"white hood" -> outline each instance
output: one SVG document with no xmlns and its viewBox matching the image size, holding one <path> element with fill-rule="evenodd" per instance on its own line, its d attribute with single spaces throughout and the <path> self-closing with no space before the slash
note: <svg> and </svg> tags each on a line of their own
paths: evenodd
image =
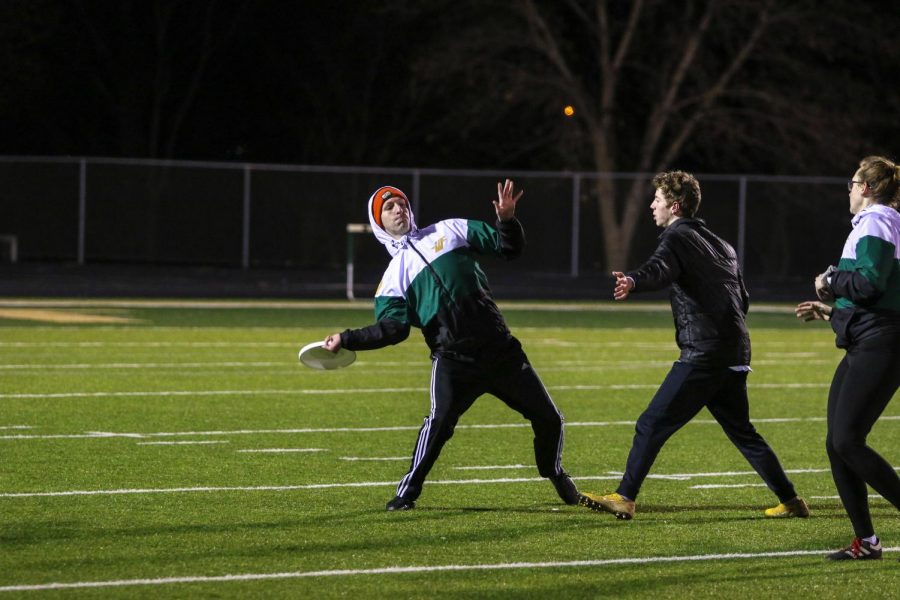
<svg viewBox="0 0 900 600">
<path fill-rule="evenodd" d="M 384 244 L 391 256 L 396 256 L 399 252 L 407 247 L 407 240 L 410 239 L 416 240 L 419 236 L 412 209 L 411 203 L 408 201 L 410 228 L 409 232 L 399 240 L 396 240 L 387 233 L 375 220 L 373 212 L 373 204 L 376 194 L 384 186 L 380 186 L 369 198 L 367 209 L 370 224 L 377 240 Z"/>
<path fill-rule="evenodd" d="M 851 220 L 851 224 L 855 228 L 866 215 L 873 213 L 877 213 L 890 222 L 896 231 L 900 231 L 900 212 L 889 206 L 875 203 L 866 207 L 856 214 Z"/>
</svg>

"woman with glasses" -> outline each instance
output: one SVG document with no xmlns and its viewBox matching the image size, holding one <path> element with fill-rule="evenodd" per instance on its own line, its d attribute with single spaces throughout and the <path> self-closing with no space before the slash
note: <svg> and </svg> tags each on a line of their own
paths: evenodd
<svg viewBox="0 0 900 600">
<path fill-rule="evenodd" d="M 819 301 L 802 302 L 796 309 L 797 316 L 807 321 L 818 319 L 829 321 L 836 335 L 836 345 L 847 352 L 834 373 L 828 397 L 826 447 L 834 480 L 844 507 L 850 518 L 855 535 L 851 545 L 827 556 L 831 560 L 881 559 L 882 543 L 875 534 L 869 509 L 867 484 L 900 510 L 900 478 L 889 463 L 867 444 L 867 436 L 900 385 L 900 212 L 900 167 L 884 157 L 871 156 L 863 159 L 848 185 L 852 230 L 845 244 L 837 267 L 830 267 L 816 278 L 815 287 Z"/>
</svg>

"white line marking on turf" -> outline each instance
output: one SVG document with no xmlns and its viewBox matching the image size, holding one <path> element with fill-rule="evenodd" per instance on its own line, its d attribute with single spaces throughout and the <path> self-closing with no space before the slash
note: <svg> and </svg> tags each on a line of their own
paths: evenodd
<svg viewBox="0 0 900 600">
<path fill-rule="evenodd" d="M 410 461 L 409 455 L 404 457 L 340 457 L 340 460 L 349 461 Z"/>
<path fill-rule="evenodd" d="M 661 563 L 696 562 L 727 560 L 816 556 L 820 557 L 833 552 L 833 548 L 816 550 L 773 551 L 769 552 L 643 557 L 564 561 L 463 564 L 408 566 L 396 566 L 362 569 L 334 569 L 330 570 L 212 575 L 98 581 L 64 582 L 2 586 L 0 592 L 40 591 L 47 590 L 123 587 L 130 586 L 150 586 L 197 583 L 209 583 L 326 577 L 343 577 L 373 575 L 392 575 L 418 573 L 511 570 L 596 567 Z M 898 551 L 900 547 L 891 547 L 882 549 L 888 552 Z"/>
<path fill-rule="evenodd" d="M 645 477 L 650 478 L 665 480 L 685 481 L 692 478 L 692 474 L 649 474 Z M 607 471 L 607 474 L 611 475 L 615 475 L 619 477 L 623 476 L 625 472 L 617 471 Z M 721 474 L 713 474 L 714 477 Z"/>
<path fill-rule="evenodd" d="M 224 362 L 172 363 L 85 363 L 61 364 L 8 364 L 0 365 L 0 370 L 53 369 L 133 369 L 156 368 L 182 368 L 233 367 L 245 368 L 250 367 L 283 367 L 290 363 L 285 361 L 253 362 L 222 361 Z"/>
<path fill-rule="evenodd" d="M 529 469 L 535 466 L 531 465 L 513 464 L 515 465 L 498 465 L 476 466 L 464 466 L 452 467 L 456 470 L 490 470 L 513 469 Z"/>
<path fill-rule="evenodd" d="M 198 445 L 221 444 L 227 444 L 231 441 L 223 440 L 209 440 L 205 441 L 167 441 L 145 442 L 137 442 L 137 445 Z"/>
<path fill-rule="evenodd" d="M 345 301 L 299 300 L 274 301 L 208 300 L 118 300 L 93 299 L 81 300 L 68 299 L 62 300 L 45 299 L 7 300 L 0 300 L 0 307 L 110 308 L 239 309 L 283 309 L 294 310 L 315 309 L 372 311 L 372 300 Z M 504 310 L 558 311 L 621 312 L 670 312 L 671 308 L 669 302 L 659 301 L 642 301 L 624 305 L 610 301 L 588 302 L 557 302 L 503 301 L 498 304 Z M 792 317 L 794 309 L 790 306 L 755 304 L 749 309 L 753 312 L 778 312 Z"/>
<path fill-rule="evenodd" d="M 0 435 L 0 440 L 60 439 L 122 438 L 172 437 L 185 436 L 209 436 L 320 433 L 337 433 L 382 432 L 419 430 L 422 426 L 351 427 L 279 429 L 240 430 L 228 430 L 136 433 L 132 432 L 99 432 L 89 431 L 82 434 L 48 434 L 42 435 L 28 434 Z M 531 426 L 526 423 L 502 423 L 498 424 L 476 424 L 458 425 L 455 429 L 493 429 L 526 428 Z M 755 423 L 777 423 L 824 422 L 826 417 L 801 417 L 779 418 L 751 419 Z M 566 422 L 566 427 L 634 426 L 635 421 L 592 421 L 590 422 Z M 716 425 L 717 421 L 710 419 L 694 419 L 688 424 L 699 425 Z M 880 421 L 900 421 L 900 415 L 881 415 Z"/>
<path fill-rule="evenodd" d="M 265 300 L 210 300 L 156 299 L 149 300 L 75 299 L 2 299 L 0 303 L 1 307 L 110 308 L 156 308 L 261 309 L 282 309 L 295 310 L 316 309 L 372 311 L 372 300 L 343 300 Z M 668 301 L 636 301 L 630 305 L 610 300 L 603 301 L 551 302 L 519 301 L 499 301 L 499 307 L 504 310 L 612 312 L 657 312 L 670 313 L 671 307 Z M 792 305 L 757 303 L 750 307 L 750 313 L 771 313 L 794 316 L 794 309 Z"/>
<path fill-rule="evenodd" d="M 303 453 L 326 452 L 329 450 L 321 448 L 267 448 L 265 449 L 246 449 L 238 450 L 239 453 Z"/>
<path fill-rule="evenodd" d="M 33 393 L 12 393 L 0 394 L 0 399 L 52 398 L 117 397 L 221 396 L 232 395 L 325 395 L 419 393 L 428 392 L 426 387 L 406 387 L 404 388 L 340 388 L 318 389 L 280 389 L 258 390 L 181 390 L 159 391 L 101 392 Z M 586 391 L 658 389 L 659 384 L 607 384 L 603 385 L 569 385 L 547 386 L 551 391 Z M 783 389 L 828 388 L 831 383 L 760 383 L 750 386 L 757 389 Z"/>
<path fill-rule="evenodd" d="M 33 426 L 19 425 L 11 425 L 9 426 L 0 426 L 0 430 L 22 430 L 33 429 Z"/>
<path fill-rule="evenodd" d="M 839 500 L 841 496 L 835 495 L 830 496 L 809 496 L 809 498 L 814 499 L 820 499 Z M 869 494 L 867 498 L 874 499 L 881 499 L 883 496 L 876 494 Z"/>
<path fill-rule="evenodd" d="M 648 478 L 680 480 L 687 480 L 700 477 L 729 477 L 751 475 L 757 475 L 756 471 L 731 471 L 727 472 L 682 473 L 670 474 L 648 474 Z M 807 468 L 805 469 L 786 469 L 785 472 L 792 474 L 809 474 L 830 472 L 830 468 Z M 622 473 L 616 473 L 616 475 L 621 477 Z"/>
<path fill-rule="evenodd" d="M 154 342 L 149 341 L 145 342 L 0 342 L 0 347 L 93 347 L 130 347 L 135 348 L 152 347 L 182 347 L 189 348 L 210 347 L 217 348 L 222 347 L 226 348 L 247 347 L 278 347 L 293 348 L 298 344 L 289 342 L 179 342 L 175 341 L 167 342 Z"/>
<path fill-rule="evenodd" d="M 170 369 L 187 368 L 192 369 L 215 368 L 264 368 L 281 367 L 295 369 L 295 360 L 281 360 L 279 361 L 236 361 L 165 363 L 161 362 L 101 363 L 89 363 L 1 364 L 0 370 L 37 370 L 142 369 Z M 541 361 L 541 372 L 597 372 L 615 369 L 621 370 L 659 368 L 669 368 L 674 363 L 670 358 L 654 361 L 624 361 L 606 360 L 584 361 Z M 373 361 L 361 360 L 356 363 L 356 369 L 370 367 L 396 367 L 407 368 L 410 364 L 405 361 Z M 832 364 L 838 362 L 833 359 L 817 359 L 813 360 L 794 361 L 794 365 Z M 785 361 L 778 359 L 758 359 L 752 364 L 760 366 L 782 365 Z"/>
<path fill-rule="evenodd" d="M 763 487 L 768 487 L 763 483 L 749 483 L 745 484 L 712 484 L 696 485 L 690 486 L 690 489 L 708 489 L 731 488 Z"/>
<path fill-rule="evenodd" d="M 31 393 L 9 394 L 0 394 L 0 399 L 56 398 L 111 397 L 171 397 L 194 396 L 210 396 L 299 395 L 321 395 L 344 394 L 425 392 L 426 388 L 364 388 L 356 389 L 348 388 L 343 390 L 329 389 L 292 389 L 270 390 L 194 390 L 158 391 L 106 392 L 81 392 L 37 394 Z"/>
<path fill-rule="evenodd" d="M 146 437 L 142 434 L 132 433 L 121 433 L 97 431 L 89 431 L 80 437 L 91 438 L 115 438 L 119 437 L 132 438 L 138 438 L 138 439 Z M 63 436 L 50 434 L 52 438 L 62 437 Z"/>
<path fill-rule="evenodd" d="M 277 434 L 382 432 L 418 430 L 422 427 L 416 425 L 404 426 L 310 428 L 285 429 L 229 430 L 136 433 L 132 432 L 106 432 L 90 431 L 80 434 L 12 435 L 0 436 L 0 440 L 29 439 L 81 439 L 122 437 L 129 438 L 238 435 Z M 499 423 L 497 424 L 477 424 L 457 425 L 455 429 L 494 429 L 531 428 L 528 423 Z M 588 427 L 616 425 L 633 426 L 635 421 L 619 421 L 615 422 L 575 422 L 565 423 L 570 427 Z M 698 424 L 716 424 L 714 420 L 694 420 Z M 813 418 L 818 421 L 825 418 Z M 755 422 L 764 422 L 763 419 Z"/>
<path fill-rule="evenodd" d="M 181 309 L 185 308 L 208 309 L 256 309 L 260 308 L 271 309 L 335 309 L 339 310 L 356 309 L 371 311 L 372 305 L 371 301 L 332 301 L 248 301 L 214 300 L 107 300 L 100 299 L 76 300 L 69 299 L 63 300 L 28 299 L 24 300 L 5 300 L 0 300 L 1 307 L 54 307 L 59 308 L 72 307 L 83 308 L 87 307 L 116 308 L 168 308 Z M 765 305 L 754 305 L 753 310 Z"/>
<path fill-rule="evenodd" d="M 75 490 L 52 492 L 14 492 L 0 493 L 0 497 L 16 498 L 31 497 L 101 495 L 214 492 L 247 491 L 291 491 L 317 489 L 352 488 L 395 486 L 396 482 L 371 481 L 364 482 L 307 484 L 272 486 L 239 486 L 163 488 L 148 488 L 101 490 Z M 543 482 L 545 478 L 537 477 L 443 480 L 430 481 L 428 485 L 470 485 Z M 681 480 L 696 477 L 709 477 L 755 475 L 755 471 L 736 472 L 667 474 L 649 474 L 648 478 Z M 577 481 L 613 481 L 621 479 L 620 473 L 604 475 L 572 477 Z M 788 469 L 788 474 L 829 472 L 829 469 Z"/>
<path fill-rule="evenodd" d="M 58 492 L 36 492 L 0 493 L 0 497 L 16 498 L 33 497 L 91 496 L 116 495 L 152 494 L 249 491 L 291 491 L 315 489 L 394 486 L 397 482 L 367 482 L 336 484 L 316 484 L 277 486 L 240 486 L 164 488 L 142 488 L 107 490 L 74 490 Z M 429 482 L 441 484 L 441 482 Z"/>
</svg>

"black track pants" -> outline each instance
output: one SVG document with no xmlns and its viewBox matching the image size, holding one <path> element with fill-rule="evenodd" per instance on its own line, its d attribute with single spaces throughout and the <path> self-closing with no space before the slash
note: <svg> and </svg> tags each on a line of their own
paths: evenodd
<svg viewBox="0 0 900 600">
<path fill-rule="evenodd" d="M 617 490 L 619 494 L 635 499 L 659 452 L 668 439 L 706 406 L 728 437 L 782 503 L 796 496 L 795 490 L 770 446 L 755 429 L 750 420 L 746 384 L 747 372 L 725 368 L 709 369 L 700 368 L 684 363 L 676 362 L 646 409 L 637 421 L 632 446 L 626 464 L 625 474 Z"/>
<path fill-rule="evenodd" d="M 431 407 L 418 436 L 410 468 L 398 485 L 397 495 L 414 500 L 420 495 L 425 479 L 438 457 L 444 444 L 451 438 L 461 415 L 467 411 L 478 397 L 486 393 L 494 395 L 530 421 L 534 434 L 534 451 L 539 474 L 546 478 L 563 472 L 560 462 L 563 445 L 563 418 L 522 350 L 515 348 L 499 356 L 477 362 L 465 362 L 438 356 L 433 358 L 430 392 Z"/>
<path fill-rule="evenodd" d="M 856 536 L 863 538 L 873 535 L 874 531 L 869 510 L 867 484 L 900 510 L 900 478 L 887 461 L 867 445 L 867 436 L 900 385 L 900 337 L 892 336 L 892 340 L 850 348 L 838 366 L 832 381 L 828 397 L 826 450 L 831 464 L 832 474 L 842 502 L 851 520 Z"/>
</svg>

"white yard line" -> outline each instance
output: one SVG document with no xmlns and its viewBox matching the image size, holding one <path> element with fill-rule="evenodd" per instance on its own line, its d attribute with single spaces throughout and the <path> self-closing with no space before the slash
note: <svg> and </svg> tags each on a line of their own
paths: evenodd
<svg viewBox="0 0 900 600">
<path fill-rule="evenodd" d="M 372 310 L 372 300 L 342 301 L 327 301 L 305 300 L 286 301 L 196 300 L 173 299 L 129 300 L 101 299 L 2 299 L 0 303 L 0 307 L 87 308 L 91 307 L 100 308 L 215 309 L 277 309 Z M 624 304 L 611 301 L 585 302 L 553 302 L 508 301 L 499 303 L 502 310 L 510 310 L 594 312 L 671 312 L 670 303 L 662 301 L 649 301 Z M 790 306 L 760 305 L 752 307 L 762 312 L 775 311 L 793 315 L 793 310 Z"/>
<path fill-rule="evenodd" d="M 0 303 L 0 307 L 24 307 L 87 308 L 91 307 L 102 308 L 148 308 L 197 309 L 253 309 L 257 308 L 278 309 L 373 309 L 371 301 L 265 301 L 212 300 L 159 299 L 139 300 L 98 299 L 2 299 Z"/>
<path fill-rule="evenodd" d="M 255 390 L 174 390 L 152 391 L 94 391 L 47 393 L 0 393 L 0 399 L 27 399 L 32 398 L 41 399 L 138 397 L 224 396 L 259 395 L 329 395 L 407 393 L 427 393 L 427 387 L 406 387 L 390 388 L 373 388 L 281 389 Z M 546 386 L 553 391 L 651 390 L 658 389 L 659 384 L 587 384 L 585 385 L 564 385 Z M 828 388 L 830 383 L 761 383 L 750 385 L 751 389 L 783 389 Z"/>
<path fill-rule="evenodd" d="M 326 577 L 349 577 L 471 571 L 495 571 L 599 567 L 625 565 L 639 565 L 669 563 L 738 560 L 815 556 L 821 557 L 835 550 L 828 549 L 692 555 L 664 556 L 562 561 L 491 563 L 393 566 L 359 569 L 337 569 L 268 573 L 255 573 L 148 578 L 99 581 L 62 582 L 1 586 L 0 592 L 13 592 L 97 588 L 113 588 L 135 586 L 153 586 L 200 583 L 220 583 Z M 889 552 L 899 551 L 900 547 L 889 547 L 882 550 Z"/>
<path fill-rule="evenodd" d="M 319 433 L 353 433 L 407 431 L 420 430 L 420 425 L 403 426 L 357 427 L 305 428 L 226 430 L 166 432 L 118 432 L 90 431 L 78 434 L 22 434 L 0 435 L 0 440 L 78 439 L 176 437 L 181 436 L 212 436 Z M 776 417 L 751 419 L 755 424 L 766 423 L 774 424 L 806 422 L 824 422 L 826 417 Z M 529 423 L 500 423 L 496 424 L 458 424 L 455 429 L 496 429 L 529 428 Z M 616 421 L 566 422 L 565 427 L 583 427 L 634 426 L 634 420 Z M 718 425 L 714 419 L 693 419 L 687 425 Z M 900 416 L 882 415 L 879 421 L 899 421 Z"/>
<path fill-rule="evenodd" d="M 0 498 L 58 497 L 73 496 L 137 495 L 146 494 L 201 493 L 216 492 L 277 492 L 320 489 L 396 486 L 396 481 L 388 482 L 366 482 L 292 485 L 274 486 L 209 486 L 166 488 L 140 488 L 97 490 L 73 490 L 53 492 L 28 492 L 0 493 Z M 440 484 L 449 482 L 434 481 L 429 484 Z M 463 483 L 462 481 L 448 483 Z"/>
<path fill-rule="evenodd" d="M 757 472 L 750 470 L 745 471 L 711 472 L 687 473 L 663 474 L 649 474 L 647 478 L 669 479 L 686 480 L 703 477 L 724 477 L 747 476 L 756 476 Z M 830 468 L 807 468 L 803 469 L 784 469 L 787 474 L 806 474 L 825 473 L 830 472 Z M 613 473 L 621 478 L 622 473 Z"/>
<path fill-rule="evenodd" d="M 315 309 L 338 310 L 354 309 L 371 311 L 373 304 L 371 300 L 348 301 L 344 300 L 239 300 L 129 299 L 42 299 L 38 298 L 18 299 L 0 299 L 0 307 L 111 308 L 166 308 L 181 309 L 185 308 L 220 309 Z M 634 301 L 627 303 L 616 302 L 612 300 L 560 302 L 537 302 L 525 300 L 498 302 L 502 310 L 597 312 L 672 312 L 668 301 Z M 750 312 L 783 314 L 794 316 L 794 306 L 789 304 L 774 304 L 756 303 L 750 306 Z"/>
<path fill-rule="evenodd" d="M 340 460 L 349 461 L 372 461 L 376 462 L 381 461 L 409 461 L 411 460 L 410 456 L 406 456 L 402 457 L 340 457 Z"/>
<path fill-rule="evenodd" d="M 34 398 L 41 399 L 64 398 L 146 397 L 225 396 L 292 395 L 320 395 L 376 393 L 423 393 L 427 391 L 423 386 L 412 388 L 346 388 L 341 390 L 329 389 L 283 389 L 261 390 L 201 390 L 147 391 L 112 392 L 85 392 L 0 394 L 0 399 L 23 399 Z"/>
<path fill-rule="evenodd" d="M 306 453 L 327 452 L 327 449 L 319 448 L 267 448 L 263 449 L 247 449 L 237 450 L 238 453 Z"/>
<path fill-rule="evenodd" d="M 293 366 L 293 363 L 286 363 L 285 361 L 247 362 L 225 361 L 221 362 L 201 362 L 189 363 L 185 362 L 165 363 L 81 363 L 59 364 L 6 364 L 0 365 L 0 370 L 61 370 L 70 369 L 74 370 L 89 369 L 136 369 L 159 368 L 205 368 L 214 367 L 218 368 L 227 367 L 241 368 L 262 367 L 282 367 Z"/>
<path fill-rule="evenodd" d="M 733 488 L 763 487 L 768 487 L 763 483 L 748 483 L 746 484 L 711 484 L 689 486 L 691 487 L 688 489 L 710 489 Z"/>
<path fill-rule="evenodd" d="M 161 362 L 84 363 L 41 363 L 0 364 L 0 370 L 18 371 L 63 370 L 103 369 L 198 368 L 219 367 L 242 368 L 258 368 L 281 367 L 295 369 L 298 365 L 293 359 L 273 361 Z M 670 358 L 656 361 L 610 360 L 582 361 L 540 361 L 540 370 L 553 372 L 566 371 L 597 372 L 612 369 L 639 369 L 670 368 L 674 362 Z M 374 368 L 395 367 L 408 369 L 409 361 L 374 361 L 358 360 L 354 368 L 354 372 L 370 372 Z M 792 361 L 793 366 L 836 363 L 837 359 L 824 359 L 808 360 Z M 784 359 L 754 360 L 754 366 L 784 365 Z"/>
<path fill-rule="evenodd" d="M 168 441 L 146 442 L 137 442 L 136 445 L 199 445 L 222 444 L 227 444 L 231 442 L 225 440 L 209 440 L 205 441 Z"/>
<path fill-rule="evenodd" d="M 810 499 L 835 500 L 840 500 L 840 496 L 836 495 L 832 495 L 830 496 L 809 496 Z M 867 498 L 874 499 L 881 499 L 883 496 L 876 494 L 869 494 Z M 897 470 L 899 469 L 894 469 Z"/>
<path fill-rule="evenodd" d="M 396 486 L 396 481 L 371 481 L 363 482 L 305 484 L 272 486 L 207 486 L 168 488 L 142 488 L 95 490 L 69 490 L 50 492 L 8 492 L 0 493 L 0 498 L 54 497 L 63 496 L 92 496 L 115 495 L 217 492 L 273 492 L 343 488 L 358 488 Z M 544 482 L 544 477 L 508 477 L 485 479 L 458 479 L 429 481 L 429 485 L 476 485 Z M 724 477 L 756 475 L 755 471 L 733 471 L 727 472 L 685 473 L 675 474 L 652 474 L 647 477 L 653 479 L 688 480 L 697 477 Z M 618 481 L 621 477 L 620 473 L 572 477 L 576 482 L 591 481 Z M 787 469 L 787 474 L 820 473 L 829 472 L 829 469 Z"/>
<path fill-rule="evenodd" d="M 275 347 L 292 348 L 300 344 L 287 342 L 190 342 L 183 341 L 155 342 L 151 341 L 141 342 L 116 342 L 112 341 L 76 342 L 47 341 L 35 342 L 22 342 L 0 341 L 0 348 L 9 347 L 18 348 L 77 347 L 103 348 L 108 347 L 152 348 L 161 347 L 165 348 L 172 347 L 199 348 L 205 347 L 220 348 L 253 347 Z"/>
<path fill-rule="evenodd" d="M 496 465 L 474 466 L 462 466 L 452 467 L 456 470 L 502 470 L 515 469 L 513 470 L 522 469 L 532 469 L 536 468 L 532 465 L 513 464 L 515 465 Z"/>
</svg>

